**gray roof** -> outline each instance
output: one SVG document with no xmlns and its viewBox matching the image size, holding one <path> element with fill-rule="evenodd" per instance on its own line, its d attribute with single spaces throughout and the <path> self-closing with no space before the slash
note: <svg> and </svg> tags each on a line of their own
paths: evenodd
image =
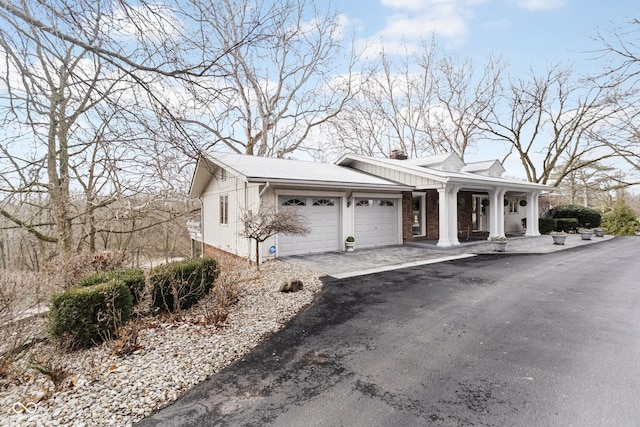
<svg viewBox="0 0 640 427">
<path fill-rule="evenodd" d="M 265 182 L 289 184 L 323 187 L 342 187 L 378 190 L 393 190 L 397 191 L 410 190 L 410 187 L 346 167 L 333 164 L 296 160 L 264 157 L 218 152 L 206 153 L 206 159 L 218 167 L 222 167 L 234 172 L 249 182 Z M 197 197 L 194 193 L 203 192 L 205 184 L 204 179 L 210 179 L 210 172 L 207 171 L 208 178 L 204 178 L 206 167 L 201 164 L 202 159 L 198 163 L 192 184 L 191 192 L 192 196 Z"/>
</svg>

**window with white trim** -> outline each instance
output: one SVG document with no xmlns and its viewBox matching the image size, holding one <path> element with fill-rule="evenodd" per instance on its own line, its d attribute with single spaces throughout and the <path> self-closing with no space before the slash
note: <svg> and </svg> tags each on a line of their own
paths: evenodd
<svg viewBox="0 0 640 427">
<path fill-rule="evenodd" d="M 516 199 L 510 199 L 509 202 L 509 213 L 514 214 L 518 213 L 518 211 L 519 201 Z"/>
<path fill-rule="evenodd" d="M 227 179 L 227 173 L 226 169 L 222 168 L 220 170 L 220 180 L 222 181 L 226 181 Z"/>
<path fill-rule="evenodd" d="M 312 205 L 315 206 L 334 206 L 334 201 L 331 199 L 313 199 L 313 201 Z"/>
<path fill-rule="evenodd" d="M 395 206 L 395 204 L 393 200 L 380 200 L 379 202 L 379 206 L 387 207 L 391 207 Z"/>
<path fill-rule="evenodd" d="M 287 199 L 282 202 L 282 206 L 305 206 L 306 202 L 302 199 L 296 198 L 290 198 L 292 199 Z"/>
<path fill-rule="evenodd" d="M 370 206 L 371 204 L 370 200 L 366 199 L 362 199 L 357 201 L 356 206 Z"/>
<path fill-rule="evenodd" d="M 228 224 L 228 195 L 222 195 L 219 197 L 220 205 L 220 224 Z"/>
</svg>

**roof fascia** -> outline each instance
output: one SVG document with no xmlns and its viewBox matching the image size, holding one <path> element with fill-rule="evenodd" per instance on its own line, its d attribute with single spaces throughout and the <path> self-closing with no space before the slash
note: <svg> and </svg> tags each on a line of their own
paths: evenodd
<svg viewBox="0 0 640 427">
<path fill-rule="evenodd" d="M 222 168 L 233 172 L 234 175 L 244 182 L 248 182 L 246 176 L 222 162 L 204 155 L 200 155 L 198 158 L 190 186 L 189 193 L 189 197 L 194 198 L 200 197 L 205 188 L 214 176 L 215 167 Z"/>
<path fill-rule="evenodd" d="M 272 185 L 277 184 L 298 187 L 338 188 L 355 189 L 377 190 L 384 191 L 412 191 L 415 187 L 390 182 L 387 184 L 371 184 L 347 182 L 330 182 L 322 181 L 300 180 L 276 179 L 260 177 L 250 177 L 247 182 L 254 183 L 265 183 L 269 182 Z"/>
</svg>

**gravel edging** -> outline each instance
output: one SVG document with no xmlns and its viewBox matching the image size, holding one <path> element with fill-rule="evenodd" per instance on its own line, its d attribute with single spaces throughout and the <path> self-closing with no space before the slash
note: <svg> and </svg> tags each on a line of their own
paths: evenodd
<svg viewBox="0 0 640 427">
<path fill-rule="evenodd" d="M 239 284 L 239 301 L 231 308 L 225 325 L 221 328 L 187 322 L 157 323 L 140 331 L 139 341 L 142 348 L 127 356 L 111 356 L 111 349 L 107 346 L 66 354 L 55 363 L 70 375 L 57 391 L 49 378 L 30 370 L 23 375 L 23 383 L 12 386 L 9 390 L 0 392 L 0 426 L 128 426 L 172 402 L 187 390 L 241 358 L 271 334 L 281 329 L 301 310 L 313 302 L 322 285 L 317 273 L 283 261 L 272 261 L 263 265 L 260 277 Z M 293 293 L 279 293 L 280 284 L 286 280 L 301 280 L 304 285 L 303 290 Z M 16 402 L 27 404 L 35 401 L 38 406 L 34 413 L 13 410 Z"/>
</svg>

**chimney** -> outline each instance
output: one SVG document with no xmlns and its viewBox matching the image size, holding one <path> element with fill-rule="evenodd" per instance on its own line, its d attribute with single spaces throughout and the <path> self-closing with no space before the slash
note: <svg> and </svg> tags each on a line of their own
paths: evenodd
<svg viewBox="0 0 640 427">
<path fill-rule="evenodd" d="M 408 158 L 405 152 L 401 150 L 397 149 L 393 150 L 392 150 L 390 155 L 389 158 L 392 159 L 401 160 L 405 160 Z"/>
</svg>

